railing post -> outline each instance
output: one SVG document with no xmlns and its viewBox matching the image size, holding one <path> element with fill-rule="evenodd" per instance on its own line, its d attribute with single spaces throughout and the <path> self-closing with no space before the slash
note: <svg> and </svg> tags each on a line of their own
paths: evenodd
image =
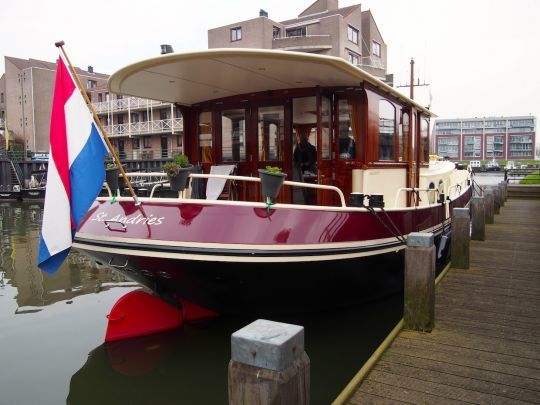
<svg viewBox="0 0 540 405">
<path fill-rule="evenodd" d="M 482 241 L 485 240 L 485 217 L 486 217 L 484 205 L 484 197 L 473 197 L 471 201 L 471 216 L 472 220 L 471 235 L 471 240 L 478 240 Z"/>
<path fill-rule="evenodd" d="M 435 295 L 435 252 L 434 237 L 432 233 L 410 233 L 407 238 L 407 246 L 405 252 L 404 308 L 404 326 L 406 329 L 429 332 L 434 328 Z"/>
<path fill-rule="evenodd" d="M 304 327 L 259 319 L 234 333 L 231 337 L 231 359 L 228 369 L 228 385 L 229 405 L 260 404 L 289 404 L 308 405 L 310 400 L 310 360 L 304 350 Z"/>
<path fill-rule="evenodd" d="M 468 208 L 454 208 L 452 215 L 452 223 L 451 227 L 452 231 L 451 248 L 451 255 L 452 267 L 456 268 L 465 269 L 469 269 L 470 229 L 470 217 Z"/>
<path fill-rule="evenodd" d="M 488 224 L 494 224 L 494 197 L 493 193 L 491 189 L 486 189 L 484 192 L 484 199 L 485 219 L 485 223 Z"/>
</svg>

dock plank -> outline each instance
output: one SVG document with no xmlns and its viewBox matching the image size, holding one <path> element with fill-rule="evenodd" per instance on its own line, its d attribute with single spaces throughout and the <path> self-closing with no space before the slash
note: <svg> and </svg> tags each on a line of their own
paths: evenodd
<svg viewBox="0 0 540 405">
<path fill-rule="evenodd" d="M 486 225 L 486 241 L 470 241 L 470 268 L 466 270 L 452 268 L 436 289 L 435 328 L 430 334 L 403 330 L 360 384 L 349 400 L 350 404 L 376 404 L 399 403 L 424 404 L 468 403 L 483 404 L 540 404 L 540 200 L 509 200 L 495 218 L 495 224 Z"/>
</svg>

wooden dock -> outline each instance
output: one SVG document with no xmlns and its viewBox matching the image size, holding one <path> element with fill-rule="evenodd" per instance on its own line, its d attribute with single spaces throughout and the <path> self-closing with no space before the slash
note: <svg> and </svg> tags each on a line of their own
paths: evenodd
<svg viewBox="0 0 540 405">
<path fill-rule="evenodd" d="M 451 269 L 438 286 L 436 292 L 435 329 L 430 333 L 402 331 L 346 402 L 352 404 L 450 404 L 463 403 L 486 404 L 513 404 L 540 403 L 540 200 L 511 200 L 502 208 L 493 225 L 486 225 L 486 241 L 471 241 L 469 270 Z"/>
</svg>

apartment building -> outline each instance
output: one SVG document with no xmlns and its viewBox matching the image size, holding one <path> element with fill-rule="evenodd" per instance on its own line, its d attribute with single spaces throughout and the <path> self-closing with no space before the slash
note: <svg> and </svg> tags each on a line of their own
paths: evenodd
<svg viewBox="0 0 540 405">
<path fill-rule="evenodd" d="M 347 7 L 339 8 L 338 0 L 317 0 L 295 18 L 280 22 L 273 21 L 264 10 L 260 10 L 259 17 L 245 21 L 234 23 L 208 30 L 208 48 L 256 48 L 315 53 L 343 58 L 353 64 L 384 80 L 386 79 L 387 54 L 387 47 L 370 10 L 362 11 L 360 4 Z"/>
<path fill-rule="evenodd" d="M 532 116 L 513 116 L 511 117 L 497 117 L 457 119 L 440 119 L 435 121 L 434 130 L 434 135 L 437 154 L 456 161 L 467 160 L 526 160 L 535 158 L 536 130 L 536 118 Z"/>
<path fill-rule="evenodd" d="M 182 120 L 179 109 L 169 103 L 110 94 L 106 87 L 109 75 L 95 72 L 91 65 L 87 70 L 75 69 L 109 135 L 113 145 L 123 159 L 155 159 L 168 158 L 181 149 L 182 141 Z M 49 152 L 49 129 L 56 69 L 56 63 L 32 59 L 22 59 L 5 56 L 5 72 L 0 79 L 0 149 L 6 145 L 4 137 L 6 124 L 9 129 L 10 149 L 20 151 L 22 155 L 28 158 L 37 155 L 43 156 Z"/>
</svg>

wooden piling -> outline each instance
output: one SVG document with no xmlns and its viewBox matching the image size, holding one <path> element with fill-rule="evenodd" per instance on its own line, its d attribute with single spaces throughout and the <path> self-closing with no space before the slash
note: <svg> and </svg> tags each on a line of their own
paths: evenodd
<svg viewBox="0 0 540 405">
<path fill-rule="evenodd" d="M 451 255 L 452 267 L 462 269 L 469 269 L 470 227 L 470 217 L 468 208 L 454 208 L 452 215 L 452 224 Z"/>
<path fill-rule="evenodd" d="M 493 189 L 492 190 L 494 198 L 494 214 L 500 214 L 501 200 L 501 193 L 499 188 L 497 187 L 499 186 L 495 186 L 491 188 Z"/>
<path fill-rule="evenodd" d="M 310 361 L 304 349 L 304 327 L 260 319 L 234 333 L 231 337 L 231 359 L 228 370 L 228 383 L 229 405 L 262 404 L 291 404 L 308 405 L 310 400 Z"/>
<path fill-rule="evenodd" d="M 500 182 L 497 187 L 498 187 L 500 194 L 500 206 L 503 207 L 504 207 L 505 203 L 504 190 L 504 186 L 502 182 Z"/>
<path fill-rule="evenodd" d="M 491 189 L 486 189 L 484 192 L 484 203 L 485 219 L 485 223 L 488 224 L 494 224 L 494 198 L 493 193 Z"/>
<path fill-rule="evenodd" d="M 407 240 L 407 245 L 405 253 L 404 309 L 404 326 L 406 329 L 429 332 L 434 328 L 435 286 L 435 252 L 434 237 L 432 233 L 409 233 Z"/>
<path fill-rule="evenodd" d="M 471 219 L 472 223 L 471 230 L 471 240 L 478 240 L 482 241 L 485 240 L 485 223 L 486 217 L 484 205 L 484 197 L 480 196 L 481 197 L 473 197 L 471 201 Z"/>
</svg>

